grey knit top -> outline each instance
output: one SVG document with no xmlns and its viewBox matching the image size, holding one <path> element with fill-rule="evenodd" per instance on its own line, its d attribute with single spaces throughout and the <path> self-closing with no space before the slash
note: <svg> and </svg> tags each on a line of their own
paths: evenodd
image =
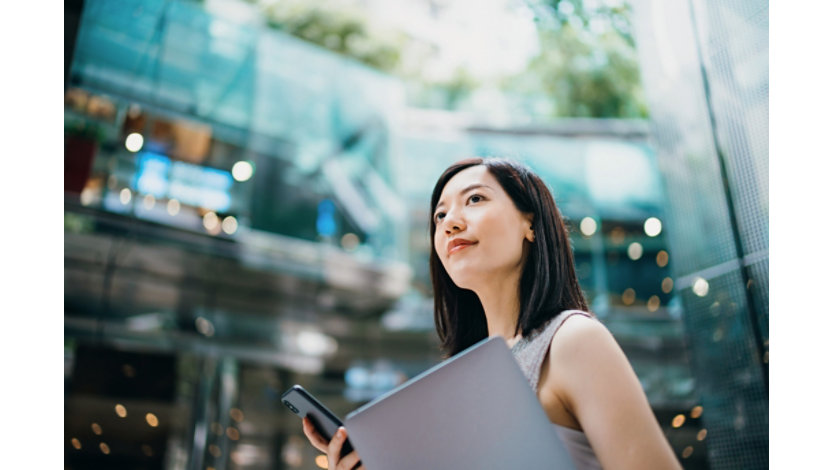
<svg viewBox="0 0 834 470">
<path fill-rule="evenodd" d="M 589 313 L 578 310 L 568 310 L 560 313 L 541 328 L 527 337 L 520 340 L 510 349 L 533 390 L 537 392 L 543 362 L 548 351 L 554 335 L 568 317 L 578 314 L 593 318 Z M 558 435 L 568 450 L 573 460 L 577 470 L 601 470 L 601 466 L 584 432 L 568 428 L 554 424 Z"/>
</svg>

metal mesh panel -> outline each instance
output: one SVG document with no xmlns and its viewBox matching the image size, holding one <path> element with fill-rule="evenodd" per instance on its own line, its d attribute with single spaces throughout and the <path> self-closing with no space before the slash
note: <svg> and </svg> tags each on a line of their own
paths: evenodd
<svg viewBox="0 0 834 470">
<path fill-rule="evenodd" d="M 663 0 L 635 1 L 635 33 L 653 125 L 653 136 L 667 195 L 667 237 L 677 293 L 684 308 L 683 317 L 703 412 L 710 469 L 768 468 L 768 389 L 767 385 L 768 291 L 768 7 L 765 1 Z"/>
</svg>

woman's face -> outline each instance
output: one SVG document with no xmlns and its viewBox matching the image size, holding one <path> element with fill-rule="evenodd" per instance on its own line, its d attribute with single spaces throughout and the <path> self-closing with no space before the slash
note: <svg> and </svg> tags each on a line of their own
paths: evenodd
<svg viewBox="0 0 834 470">
<path fill-rule="evenodd" d="M 533 241 L 532 216 L 520 212 L 497 180 L 483 164 L 462 170 L 450 179 L 443 189 L 433 215 L 436 226 L 434 234 L 434 246 L 441 262 L 453 281 L 458 287 L 472 290 L 506 279 L 515 274 L 520 274 L 525 254 L 525 240 Z"/>
</svg>

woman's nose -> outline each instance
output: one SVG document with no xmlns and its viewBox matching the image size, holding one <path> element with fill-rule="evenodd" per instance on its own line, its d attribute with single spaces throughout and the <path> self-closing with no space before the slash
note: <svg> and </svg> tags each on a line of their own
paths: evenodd
<svg viewBox="0 0 834 470">
<path fill-rule="evenodd" d="M 449 234 L 457 232 L 464 230 L 466 226 L 464 222 L 462 216 L 461 218 L 457 212 L 453 212 L 449 211 L 444 218 L 443 223 L 445 232 Z"/>
</svg>

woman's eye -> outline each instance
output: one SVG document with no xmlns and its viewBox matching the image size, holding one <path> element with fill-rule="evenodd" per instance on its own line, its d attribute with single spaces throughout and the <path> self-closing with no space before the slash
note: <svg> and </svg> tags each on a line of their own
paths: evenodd
<svg viewBox="0 0 834 470">
<path fill-rule="evenodd" d="M 470 195 L 469 200 L 470 202 L 475 203 L 479 202 L 484 199 L 483 198 L 481 195 L 475 194 L 471 196 Z"/>
<path fill-rule="evenodd" d="M 438 221 L 442 220 L 445 216 L 445 213 L 441 212 L 438 212 L 435 216 L 435 220 Z"/>
</svg>

